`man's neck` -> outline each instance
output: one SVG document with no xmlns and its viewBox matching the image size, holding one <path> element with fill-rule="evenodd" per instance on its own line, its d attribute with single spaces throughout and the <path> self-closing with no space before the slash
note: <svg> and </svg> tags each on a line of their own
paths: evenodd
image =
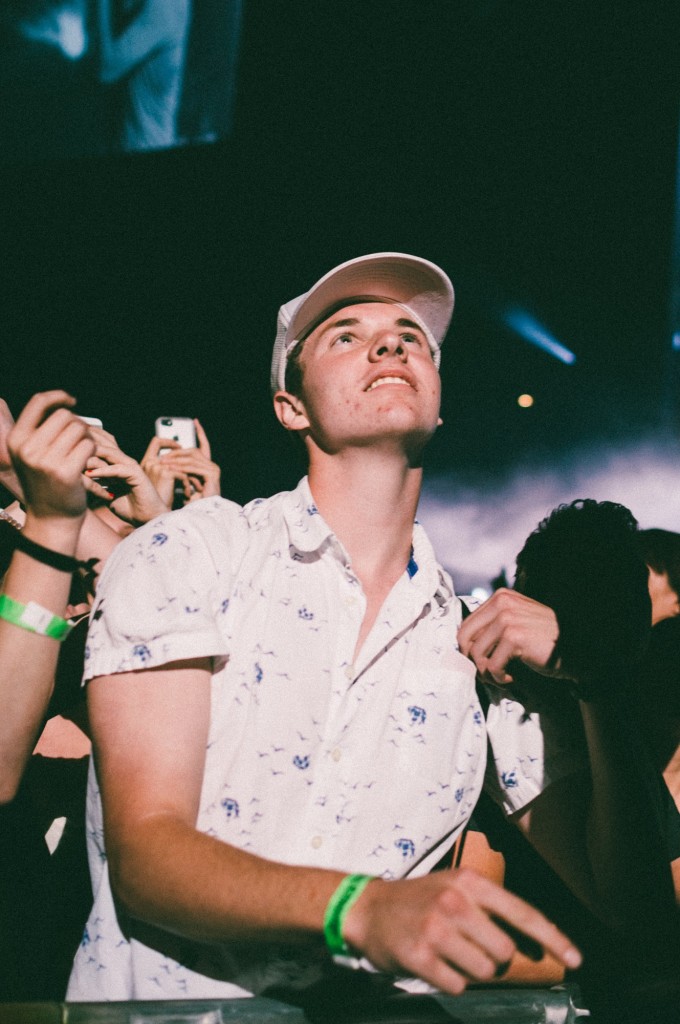
<svg viewBox="0 0 680 1024">
<path fill-rule="evenodd" d="M 401 460 L 380 457 L 375 453 L 355 450 L 328 458 L 311 459 L 309 473 L 310 488 L 319 511 L 348 552 L 353 569 L 367 592 L 377 585 L 391 587 L 407 566 L 410 557 L 414 519 L 420 494 L 422 467 L 411 467 Z"/>
</svg>

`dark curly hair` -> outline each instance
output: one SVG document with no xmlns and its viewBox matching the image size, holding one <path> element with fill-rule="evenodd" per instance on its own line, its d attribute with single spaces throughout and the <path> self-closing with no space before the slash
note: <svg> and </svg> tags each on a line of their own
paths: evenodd
<svg viewBox="0 0 680 1024">
<path fill-rule="evenodd" d="M 666 573 L 671 587 L 680 598 L 680 534 L 659 528 L 645 529 L 638 532 L 638 545 L 642 556 L 648 566 L 656 572 L 660 574 Z"/>
<path fill-rule="evenodd" d="M 648 571 L 638 545 L 638 523 L 629 509 L 619 503 L 580 498 L 553 510 L 529 536 L 517 558 L 515 590 L 554 608 L 561 632 L 557 651 L 569 673 L 580 679 L 594 678 L 614 672 L 629 674 L 639 663 L 647 647 L 651 628 L 651 605 L 648 588 Z"/>
</svg>

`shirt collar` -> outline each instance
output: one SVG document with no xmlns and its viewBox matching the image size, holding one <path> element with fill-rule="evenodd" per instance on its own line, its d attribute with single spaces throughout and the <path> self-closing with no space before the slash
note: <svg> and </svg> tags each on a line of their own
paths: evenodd
<svg viewBox="0 0 680 1024">
<path fill-rule="evenodd" d="M 287 494 L 284 509 L 284 516 L 289 532 L 291 556 L 297 560 L 306 560 L 319 557 L 329 547 L 345 567 L 350 568 L 349 558 L 344 548 L 316 507 L 309 485 L 308 477 L 304 476 L 294 490 Z M 441 605 L 449 602 L 454 595 L 451 579 L 437 563 L 431 544 L 423 527 L 415 520 L 411 556 L 406 572 L 411 584 L 429 595 L 433 595 Z"/>
<path fill-rule="evenodd" d="M 292 554 L 295 552 L 303 557 L 318 552 L 336 538 L 318 510 L 309 487 L 308 479 L 305 475 L 294 490 L 285 495 L 284 516 L 288 529 Z"/>
</svg>

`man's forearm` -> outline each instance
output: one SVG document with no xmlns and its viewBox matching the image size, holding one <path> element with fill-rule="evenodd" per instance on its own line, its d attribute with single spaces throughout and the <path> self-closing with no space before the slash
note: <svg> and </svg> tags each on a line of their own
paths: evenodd
<svg viewBox="0 0 680 1024">
<path fill-rule="evenodd" d="M 113 890 L 131 916 L 192 939 L 204 942 L 222 942 L 236 939 L 247 940 L 297 942 L 309 941 L 321 937 L 324 912 L 331 895 L 343 877 L 343 873 L 317 868 L 293 867 L 259 858 L 200 832 L 173 816 L 160 814 L 142 821 L 119 838 L 110 838 L 108 852 Z"/>
<path fill-rule="evenodd" d="M 31 632 L 0 619 L 0 703 L 3 710 L 0 716 L 0 803 L 10 801 L 15 794 L 43 721 L 52 692 L 60 642 L 52 638 Z M 69 595 L 71 575 L 36 561 L 21 551 L 15 551 L 4 582 L 3 592 L 21 605 L 35 601 L 58 617 L 64 615 Z M 74 555 L 80 522 L 77 520 L 37 522 L 29 514 L 24 528 L 30 539 L 68 556 Z"/>
</svg>

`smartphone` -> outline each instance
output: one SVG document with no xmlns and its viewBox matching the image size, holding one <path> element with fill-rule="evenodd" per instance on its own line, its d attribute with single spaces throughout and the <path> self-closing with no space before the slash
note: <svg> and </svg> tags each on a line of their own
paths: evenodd
<svg viewBox="0 0 680 1024">
<path fill-rule="evenodd" d="M 183 448 L 197 448 L 197 437 L 193 419 L 186 417 L 158 417 L 155 422 L 155 435 L 159 437 L 174 440 Z M 171 449 L 160 449 L 159 455 L 161 455 Z"/>
</svg>

